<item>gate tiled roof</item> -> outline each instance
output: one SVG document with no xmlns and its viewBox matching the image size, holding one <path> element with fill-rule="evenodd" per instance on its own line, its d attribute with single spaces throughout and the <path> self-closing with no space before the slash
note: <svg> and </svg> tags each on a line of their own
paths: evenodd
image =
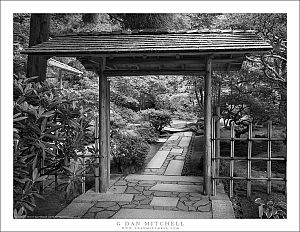
<svg viewBox="0 0 300 232">
<path fill-rule="evenodd" d="M 88 54 L 104 55 L 141 54 L 145 53 L 149 54 L 174 53 L 178 53 L 182 54 L 189 53 L 240 53 L 265 52 L 273 48 L 269 44 L 252 31 L 210 31 L 206 30 L 180 31 L 164 31 L 143 30 L 139 31 L 104 32 L 96 33 L 84 33 L 64 35 L 53 38 L 48 41 L 26 49 L 24 53 L 28 54 L 45 55 L 54 55 L 59 56 L 76 54 L 77 55 L 90 55 Z"/>
</svg>

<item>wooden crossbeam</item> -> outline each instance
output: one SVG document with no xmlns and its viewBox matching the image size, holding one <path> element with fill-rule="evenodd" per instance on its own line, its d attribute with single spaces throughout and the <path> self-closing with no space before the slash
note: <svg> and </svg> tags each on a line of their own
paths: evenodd
<svg viewBox="0 0 300 232">
<path fill-rule="evenodd" d="M 205 71 L 193 70 L 188 71 L 186 70 L 167 70 L 160 69 L 156 70 L 108 70 L 104 72 L 105 75 L 109 77 L 120 76 L 135 76 L 154 75 L 195 75 L 197 76 L 205 74 Z"/>
<path fill-rule="evenodd" d="M 181 56 L 179 60 L 177 56 L 167 56 L 163 57 L 135 57 L 131 59 L 126 58 L 122 57 L 111 58 L 107 59 L 105 66 L 105 74 L 108 76 L 115 76 L 138 75 L 198 75 L 199 72 L 205 72 L 205 57 L 201 56 L 200 57 L 190 56 Z M 230 59 L 228 55 L 222 55 L 215 58 L 212 66 L 212 70 L 217 71 L 227 71 L 229 62 L 231 62 L 230 69 L 232 71 L 236 71 L 240 69 L 243 61 L 241 56 L 237 55 Z M 87 70 L 94 70 L 95 64 L 99 64 L 99 57 L 85 57 L 80 60 Z M 156 73 L 160 71 L 163 73 Z"/>
</svg>

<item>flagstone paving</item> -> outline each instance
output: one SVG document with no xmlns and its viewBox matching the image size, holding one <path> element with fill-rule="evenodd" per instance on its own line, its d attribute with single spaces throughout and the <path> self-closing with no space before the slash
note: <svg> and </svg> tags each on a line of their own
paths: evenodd
<svg viewBox="0 0 300 232">
<path fill-rule="evenodd" d="M 176 207 L 179 199 L 178 197 L 153 197 L 152 201 L 151 201 L 150 205 L 155 206 L 171 206 Z"/>
<path fill-rule="evenodd" d="M 82 194 L 78 197 L 73 200 L 73 202 L 79 202 L 77 203 L 88 202 L 100 202 L 119 201 L 123 201 L 128 202 L 132 201 L 132 200 L 134 196 L 133 194 L 121 194 L 103 193 L 98 193 L 93 192 L 89 193 L 86 193 Z"/>
<path fill-rule="evenodd" d="M 167 139 L 163 138 L 159 138 L 157 142 L 159 143 L 163 143 L 167 141 Z"/>
<path fill-rule="evenodd" d="M 164 175 L 179 176 L 181 175 L 184 164 L 184 161 L 182 160 L 171 160 L 169 163 L 169 164 L 164 174 Z"/>
<path fill-rule="evenodd" d="M 196 185 L 190 185 L 172 184 L 157 184 L 150 189 L 151 190 L 158 191 L 162 191 L 179 192 L 191 192 L 200 193 L 204 190 L 202 190 L 202 186 Z"/>
<path fill-rule="evenodd" d="M 188 150 L 192 135 L 192 132 L 179 132 L 174 134 L 170 137 L 167 140 L 157 153 L 148 164 L 142 174 L 155 175 L 181 175 L 181 173 L 186 155 Z M 176 168 L 176 173 L 172 174 L 167 174 L 170 172 L 166 170 L 170 164 L 174 163 L 173 160 L 182 161 L 177 163 Z"/>
<path fill-rule="evenodd" d="M 161 168 L 161 167 L 165 161 L 165 160 L 167 157 L 169 153 L 168 151 L 158 151 L 156 154 L 148 164 L 148 165 L 145 167 L 149 169 L 152 168 Z"/>
<path fill-rule="evenodd" d="M 72 202 L 74 203 L 70 204 L 55 216 L 58 218 L 79 218 L 87 212 L 87 210 L 91 208 L 94 204 L 95 203 L 90 202 L 84 203 L 86 202 Z"/>
<path fill-rule="evenodd" d="M 125 177 L 125 180 L 131 181 L 144 181 L 148 180 L 152 181 L 177 182 L 175 181 L 182 182 L 193 182 L 194 184 L 198 184 L 203 182 L 203 177 L 197 176 L 172 176 L 154 175 L 144 175 L 132 174 Z"/>
<path fill-rule="evenodd" d="M 192 132 L 178 132 L 173 134 L 170 138 L 166 140 L 161 148 L 148 164 L 145 169 L 141 174 L 133 174 L 122 177 L 112 185 L 107 193 L 96 193 L 90 190 L 73 200 L 71 204 L 61 211 L 56 217 L 59 218 L 78 218 L 101 219 L 115 218 L 120 219 L 146 219 L 157 218 L 162 219 L 166 218 L 179 219 L 235 218 L 229 198 L 225 199 L 223 187 L 218 187 L 219 195 L 213 197 L 202 195 L 203 189 L 202 184 L 204 179 L 199 176 L 181 176 L 184 160 L 189 148 Z"/>
<path fill-rule="evenodd" d="M 175 211 L 157 210 L 143 209 L 145 210 L 129 209 L 122 209 L 116 214 L 111 218 L 116 219 L 201 219 L 211 219 L 212 217 L 211 213 L 207 212 L 191 212 Z"/>
</svg>

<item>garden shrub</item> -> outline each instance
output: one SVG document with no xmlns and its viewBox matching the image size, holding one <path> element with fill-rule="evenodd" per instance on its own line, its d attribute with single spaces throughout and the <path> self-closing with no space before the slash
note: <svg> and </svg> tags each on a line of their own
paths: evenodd
<svg viewBox="0 0 300 232">
<path fill-rule="evenodd" d="M 135 99 L 132 97 L 123 95 L 123 94 L 116 92 L 112 90 L 111 93 L 111 101 L 115 104 L 119 106 L 120 106 L 131 109 L 135 111 L 137 111 L 139 108 L 139 102 Z"/>
<path fill-rule="evenodd" d="M 165 109 L 171 111 L 169 112 L 173 112 L 177 109 L 176 108 L 171 102 L 170 99 L 169 94 L 161 94 L 159 95 L 154 95 L 155 99 L 154 106 L 155 104 L 155 109 Z"/>
<path fill-rule="evenodd" d="M 140 115 L 136 112 L 131 109 L 120 106 L 118 106 L 113 103 L 111 105 L 111 120 L 114 121 L 116 125 L 119 124 L 120 124 L 121 127 L 125 126 L 126 123 L 135 123 L 141 119 Z"/>
<path fill-rule="evenodd" d="M 158 134 L 155 128 L 153 128 L 150 124 L 150 123 L 145 122 L 136 128 L 136 132 L 139 134 L 142 139 L 149 143 L 152 143 L 157 141 L 159 135 Z"/>
<path fill-rule="evenodd" d="M 72 160 L 68 166 L 64 166 L 63 175 L 65 177 L 69 180 L 60 186 L 64 192 L 64 196 L 66 200 L 69 200 L 81 194 L 82 173 L 88 169 L 83 165 L 82 161 L 78 159 L 77 161 Z"/>
<path fill-rule="evenodd" d="M 145 110 L 141 111 L 141 113 L 145 118 L 148 117 L 150 124 L 155 128 L 157 132 L 161 133 L 163 128 L 168 125 L 170 125 L 171 121 L 172 121 L 171 116 L 168 111 L 164 110 L 146 109 L 148 110 Z"/>
<path fill-rule="evenodd" d="M 175 114 L 179 119 L 186 120 L 192 119 L 195 118 L 195 114 L 192 112 L 177 110 L 178 111 L 174 112 L 174 116 Z"/>
<path fill-rule="evenodd" d="M 54 135 L 50 132 L 54 132 L 60 128 L 51 125 L 51 118 L 55 113 L 52 109 L 45 107 L 45 103 L 51 92 L 46 83 L 45 84 L 31 83 L 31 79 L 19 78 L 14 75 L 13 98 L 14 102 L 13 113 L 13 137 L 14 141 L 13 145 L 14 167 L 13 179 L 14 193 L 14 209 L 19 212 L 22 212 L 26 217 L 27 211 L 33 211 L 36 206 L 35 203 L 35 199 L 38 195 L 38 187 L 34 178 L 35 176 L 40 175 L 41 165 L 42 158 L 48 156 L 55 156 L 50 141 L 62 139 Z"/>
<path fill-rule="evenodd" d="M 35 207 L 34 199 L 38 196 L 39 189 L 38 183 L 48 175 L 63 169 L 64 166 L 70 166 L 69 159 L 77 159 L 77 151 L 84 149 L 84 142 L 89 126 L 90 118 L 89 109 L 83 109 L 76 104 L 71 95 L 63 95 L 47 82 L 35 83 L 33 78 L 18 77 L 14 75 L 14 90 L 13 94 L 14 106 L 13 110 L 14 154 L 14 208 L 18 212 L 22 212 L 26 215 L 27 211 L 33 211 Z M 42 160 L 45 162 L 42 167 Z"/>
<path fill-rule="evenodd" d="M 116 133 L 114 133 L 111 139 L 111 154 L 113 158 L 114 163 L 117 167 L 120 172 L 125 173 L 133 173 L 138 171 L 143 168 L 146 156 L 150 148 L 148 144 L 143 140 L 141 138 L 130 135 L 124 132 L 119 131 Z"/>
</svg>

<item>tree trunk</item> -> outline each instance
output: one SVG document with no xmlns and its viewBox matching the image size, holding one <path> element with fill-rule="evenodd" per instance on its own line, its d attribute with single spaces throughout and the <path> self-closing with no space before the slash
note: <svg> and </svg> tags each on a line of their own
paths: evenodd
<svg viewBox="0 0 300 232">
<path fill-rule="evenodd" d="M 50 21 L 50 14 L 31 14 L 30 26 L 30 30 L 29 47 L 36 45 L 48 40 L 49 39 Z M 38 76 L 39 78 L 35 81 L 44 81 L 46 78 L 47 62 L 47 58 L 42 56 L 28 55 L 27 68 L 27 77 Z"/>
</svg>

